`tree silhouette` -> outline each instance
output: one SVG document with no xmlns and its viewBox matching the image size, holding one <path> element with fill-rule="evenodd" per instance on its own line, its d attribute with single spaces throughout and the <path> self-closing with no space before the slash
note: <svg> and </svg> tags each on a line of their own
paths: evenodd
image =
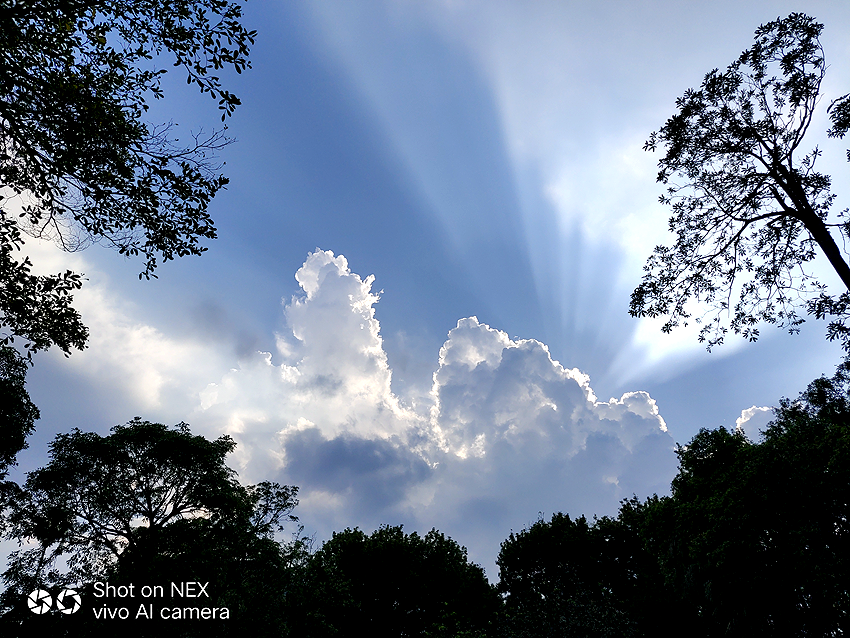
<svg viewBox="0 0 850 638">
<path fill-rule="evenodd" d="M 499 553 L 500 589 L 505 601 L 505 636 L 693 636 L 697 637 L 840 636 L 850 629 L 850 411 L 850 359 L 840 365 L 834 377 L 814 380 L 795 402 L 783 398 L 759 441 L 752 441 L 741 431 L 703 429 L 686 444 L 677 448 L 680 469 L 672 482 L 672 495 L 624 501 L 616 518 L 603 517 L 592 522 L 559 514 L 508 537 Z"/>
<path fill-rule="evenodd" d="M 850 328 L 846 327 L 850 295 L 827 296 L 825 288 L 806 267 L 821 252 L 850 291 L 850 268 L 830 229 L 837 228 L 842 236 L 850 236 L 848 220 L 830 221 L 829 212 L 835 197 L 830 191 L 830 177 L 815 170 L 821 150 L 802 146 L 821 96 L 820 87 L 827 67 L 819 38 L 824 25 L 799 12 L 758 27 L 754 44 L 724 71 L 714 70 L 707 74 L 698 90 L 690 89 L 675 102 L 679 111 L 646 141 L 645 150 L 665 149 L 657 179 L 668 187 L 660 201 L 673 207 L 668 227 L 677 236 L 674 246 L 657 246 L 644 269 L 646 273 L 631 297 L 630 314 L 636 317 L 669 317 L 661 330 L 668 332 L 692 318 L 689 301 L 705 303 L 710 309 L 694 320 L 703 324 L 698 337 L 709 349 L 721 343 L 730 329 L 754 342 L 760 322 L 775 323 L 795 333 L 804 320 L 797 311 L 802 308 L 819 318 L 831 317 L 827 337 L 842 339 L 845 349 L 850 349 Z M 850 95 L 835 100 L 828 110 L 834 123 L 828 134 L 840 138 L 848 130 Z M 724 326 L 723 314 L 731 317 Z"/>
<path fill-rule="evenodd" d="M 636 622 L 629 613 L 621 584 L 629 579 L 620 546 L 616 522 L 606 518 L 589 524 L 584 516 L 573 520 L 567 515 L 558 513 L 549 522 L 541 520 L 503 541 L 497 562 L 500 570 L 499 590 L 505 601 L 505 624 L 508 635 L 518 637 L 595 636 L 615 638 L 639 635 Z"/>
<path fill-rule="evenodd" d="M 298 519 L 290 513 L 297 503 L 297 488 L 270 483 L 244 487 L 236 479 L 235 472 L 225 465 L 225 457 L 236 445 L 227 435 L 212 441 L 192 434 L 184 423 L 172 428 L 138 419 L 113 428 L 109 436 L 78 431 L 58 435 L 50 446 L 50 461 L 45 467 L 31 472 L 10 513 L 7 538 L 27 540 L 30 547 L 15 551 L 3 576 L 8 588 L 0 597 L 7 619 L 33 621 L 35 617 L 25 609 L 24 596 L 35 588 L 72 587 L 84 592 L 85 618 L 91 619 L 91 585 L 98 580 L 116 583 L 157 584 L 189 581 L 210 582 L 212 602 L 232 608 L 230 630 L 236 626 L 273 631 L 281 619 L 274 615 L 284 595 L 285 568 L 297 548 L 280 545 L 273 536 Z"/>
<path fill-rule="evenodd" d="M 337 532 L 309 559 L 298 587 L 290 596 L 286 611 L 293 636 L 353 635 L 355 627 L 365 635 L 380 637 L 413 636 L 478 636 L 493 635 L 499 601 L 495 591 L 488 583 L 481 568 L 468 562 L 465 549 L 434 529 L 421 538 L 417 533 L 405 534 L 402 527 L 383 526 L 369 536 L 357 528 Z"/>
<path fill-rule="evenodd" d="M 850 366 L 845 361 L 833 377 L 814 380 L 795 402 L 783 398 L 760 442 L 749 441 L 741 431 L 703 429 L 685 446 L 679 447 L 680 470 L 672 483 L 672 495 L 628 506 L 642 521 L 637 528 L 648 553 L 655 557 L 669 604 L 681 614 L 679 624 L 690 625 L 694 636 L 832 636 L 847 633 L 850 607 L 850 533 Z"/>
<path fill-rule="evenodd" d="M 9 466 L 14 465 L 17 453 L 27 446 L 26 438 L 34 429 L 35 422 L 39 417 L 38 408 L 32 403 L 25 387 L 27 364 L 24 358 L 13 348 L 6 346 L 0 346 L 0 482 L 6 477 Z"/>
<path fill-rule="evenodd" d="M 240 72 L 248 66 L 249 47 L 255 34 L 240 25 L 241 3 L 227 0 L 35 0 L 3 3 L 0 7 L 0 172 L 0 325 L 4 345 L 19 336 L 31 353 L 57 344 L 65 353 L 84 346 L 88 333 L 70 304 L 73 291 L 81 287 L 81 276 L 70 272 L 38 277 L 30 275 L 30 260 L 20 255 L 26 236 L 52 239 L 68 251 L 96 242 L 104 243 L 129 256 L 141 255 L 145 265 L 140 277 L 153 277 L 158 262 L 205 251 L 200 240 L 216 238 L 215 228 L 207 210 L 212 197 L 228 183 L 213 155 L 228 142 L 221 131 L 186 133 L 180 143 L 172 123 L 158 124 L 144 121 L 150 100 L 162 98 L 163 56 L 170 53 L 174 66 L 184 69 L 188 82 L 217 101 L 223 120 L 240 104 L 238 98 L 223 87 L 218 72 L 228 66 Z"/>
</svg>

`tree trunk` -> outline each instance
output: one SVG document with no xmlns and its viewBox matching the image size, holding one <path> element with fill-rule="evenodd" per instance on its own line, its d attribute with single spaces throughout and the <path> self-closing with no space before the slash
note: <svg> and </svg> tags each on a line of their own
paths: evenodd
<svg viewBox="0 0 850 638">
<path fill-rule="evenodd" d="M 850 293 L 850 269 L 834 239 L 825 224 L 816 214 L 812 213 L 804 218 L 803 222 L 806 228 L 821 248 L 829 260 L 834 269 L 840 277 L 846 288 Z"/>
<path fill-rule="evenodd" d="M 777 162 L 773 168 L 773 176 L 791 200 L 797 213 L 797 217 L 821 248 L 832 266 L 843 282 L 846 288 L 850 293 L 850 268 L 825 223 L 817 214 L 809 202 L 805 192 L 799 182 L 799 177 Z"/>
</svg>

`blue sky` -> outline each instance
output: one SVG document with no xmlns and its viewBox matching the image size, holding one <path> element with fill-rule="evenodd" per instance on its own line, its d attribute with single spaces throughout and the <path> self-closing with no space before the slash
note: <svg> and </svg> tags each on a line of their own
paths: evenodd
<svg viewBox="0 0 850 638">
<path fill-rule="evenodd" d="M 400 523 L 424 533 L 434 526 L 458 540 L 494 579 L 498 542 L 545 514 L 613 514 L 620 499 L 665 490 L 676 469 L 673 443 L 686 443 L 701 427 L 734 426 L 744 410 L 796 396 L 813 378 L 833 370 L 841 351 L 824 340 L 825 325 L 811 320 L 796 337 L 766 325 L 756 345 L 733 340 L 709 354 L 687 330 L 661 335 L 658 324 L 628 317 L 628 298 L 654 245 L 670 241 L 655 179 L 657 156 L 642 151 L 643 141 L 674 112 L 675 99 L 713 68 L 726 66 L 750 45 L 755 27 L 801 7 L 790 2 L 445 2 L 250 2 L 244 22 L 258 31 L 251 71 L 227 79 L 243 103 L 228 126 L 236 142 L 222 152 L 231 185 L 211 206 L 220 233 L 204 256 L 163 265 L 157 281 L 138 282 L 139 265 L 97 246 L 68 256 L 48 245 L 27 244 L 39 269 L 74 267 L 90 278 L 76 299 L 93 337 L 83 353 L 39 355 L 28 386 L 43 415 L 19 471 L 42 465 L 50 438 L 73 427 L 101 432 L 136 415 L 168 424 L 184 420 L 206 436 L 230 433 L 240 444 L 232 463 L 247 482 L 269 479 L 301 485 L 301 521 L 320 540 L 345 527 Z M 821 143 L 840 209 L 849 204 L 845 144 L 825 140 L 825 105 L 850 87 L 850 7 L 844 2 L 810 2 L 804 9 L 826 25 L 822 40 L 830 66 L 810 144 Z M 188 91 L 175 73 L 151 116 L 178 121 L 184 130 L 217 122 L 213 103 Z M 750 428 L 766 422 L 769 412 L 753 410 Z"/>
</svg>

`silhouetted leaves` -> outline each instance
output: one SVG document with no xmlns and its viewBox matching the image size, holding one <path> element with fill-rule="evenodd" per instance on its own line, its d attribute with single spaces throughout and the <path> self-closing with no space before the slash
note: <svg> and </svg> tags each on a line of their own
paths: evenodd
<svg viewBox="0 0 850 638">
<path fill-rule="evenodd" d="M 281 545 L 273 537 L 287 523 L 298 521 L 291 513 L 297 502 L 297 488 L 267 482 L 244 488 L 224 460 L 236 445 L 227 435 L 213 441 L 192 434 L 184 423 L 172 428 L 138 419 L 114 428 L 108 437 L 79 431 L 58 435 L 50 447 L 50 463 L 31 473 L 13 504 L 6 536 L 28 541 L 28 546 L 14 553 L 3 576 L 8 588 L 0 597 L 7 621 L 39 619 L 25 609 L 24 596 L 36 588 L 72 587 L 87 593 L 85 617 L 91 621 L 91 586 L 96 580 L 138 585 L 193 581 L 210 583 L 210 606 L 229 606 L 232 620 L 225 628 L 278 635 L 284 621 L 277 612 L 285 594 L 289 563 L 299 559 L 300 546 Z M 143 621 L 155 635 L 164 635 L 159 623 Z M 204 628 L 205 635 L 225 630 L 218 626 Z M 180 624 L 166 623 L 166 630 L 180 630 Z"/>
<path fill-rule="evenodd" d="M 755 43 L 723 72 L 716 69 L 707 74 L 698 90 L 689 89 L 675 104 L 680 111 L 649 137 L 644 150 L 664 147 L 666 154 L 659 162 L 658 181 L 668 186 L 660 201 L 673 209 L 668 228 L 677 236 L 674 246 L 657 246 L 646 264 L 644 279 L 631 295 L 630 314 L 636 317 L 669 317 L 662 329 L 665 333 L 692 319 L 692 301 L 702 305 L 704 312 L 693 320 L 702 324 L 698 339 L 709 348 L 722 343 L 729 330 L 754 342 L 759 337 L 758 323 L 775 323 L 795 333 L 804 319 L 798 313 L 800 307 L 819 317 L 834 317 L 828 332 L 829 339 L 838 338 L 850 349 L 850 330 L 846 326 L 846 300 L 826 296 L 824 287 L 805 267 L 821 249 L 846 286 L 850 290 L 850 268 L 828 228 L 835 225 L 847 236 L 846 224 L 828 222 L 828 213 L 835 196 L 830 192 L 830 178 L 814 169 L 821 152 L 817 147 L 807 151 L 801 146 L 817 106 L 826 66 L 819 38 L 823 26 L 804 14 L 795 13 L 757 28 Z M 843 136 L 847 125 L 847 95 L 831 104 L 832 136 Z"/>
<path fill-rule="evenodd" d="M 143 120 L 151 99 L 163 98 L 161 56 L 171 55 L 174 66 L 182 68 L 191 84 L 218 101 L 223 121 L 239 104 L 238 98 L 223 87 L 217 72 L 228 66 L 240 72 L 249 66 L 248 55 L 255 34 L 240 25 L 241 4 L 227 0 L 35 0 L 4 3 L 0 10 L 0 173 L 0 322 L 4 327 L 3 344 L 18 336 L 34 351 L 57 345 L 64 351 L 83 347 L 88 335 L 71 303 L 71 292 L 80 287 L 81 277 L 71 272 L 49 276 L 31 276 L 29 259 L 19 254 L 23 234 L 55 240 L 65 250 L 76 250 L 92 242 L 105 243 L 127 256 L 141 255 L 146 263 L 140 277 L 152 277 L 158 262 L 205 251 L 200 241 L 217 236 L 207 209 L 212 197 L 228 183 L 213 155 L 228 142 L 221 131 L 186 133 L 183 144 L 174 137 L 174 123 L 158 124 Z"/>
<path fill-rule="evenodd" d="M 844 363 L 833 378 L 815 380 L 796 402 L 783 399 L 760 442 L 751 441 L 740 431 L 702 429 L 688 444 L 677 449 L 681 468 L 672 483 L 672 496 L 625 500 L 617 517 L 589 521 L 556 513 L 550 521 L 540 521 L 505 541 L 499 556 L 500 590 L 505 596 L 506 636 L 740 636 L 834 636 L 846 634 L 850 621 L 850 363 Z"/>
<path fill-rule="evenodd" d="M 502 545 L 497 562 L 500 569 L 499 591 L 505 596 L 507 633 L 519 637 L 594 636 L 605 637 L 636 636 L 636 624 L 629 614 L 620 589 L 624 565 L 618 564 L 618 553 L 610 535 L 610 521 L 589 525 L 584 516 L 572 521 L 568 515 L 555 514 L 549 522 L 539 521 L 527 529 L 511 535 Z"/>
<path fill-rule="evenodd" d="M 434 529 L 422 538 L 417 533 L 405 534 L 401 527 L 384 526 L 368 536 L 358 529 L 337 532 L 310 558 L 298 589 L 290 599 L 287 610 L 293 636 L 352 636 L 355 628 L 364 635 L 380 637 L 419 636 L 490 636 L 495 629 L 498 599 L 480 567 L 468 562 L 465 549 Z"/>
<path fill-rule="evenodd" d="M 4 479 L 10 466 L 14 465 L 17 453 L 27 447 L 26 437 L 34 431 L 35 422 L 39 417 L 39 411 L 31 401 L 25 387 L 27 368 L 27 362 L 16 350 L 7 346 L 0 346 L 0 482 Z M 0 500 L 0 512 L 2 509 L 3 500 Z"/>
</svg>

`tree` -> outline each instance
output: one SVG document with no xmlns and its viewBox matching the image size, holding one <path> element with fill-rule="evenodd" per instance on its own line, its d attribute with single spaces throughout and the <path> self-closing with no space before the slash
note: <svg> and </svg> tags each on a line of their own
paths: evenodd
<svg viewBox="0 0 850 638">
<path fill-rule="evenodd" d="M 162 98 L 163 55 L 168 54 L 187 75 L 187 81 L 218 101 L 222 122 L 240 104 L 237 97 L 222 87 L 218 71 L 229 66 L 239 73 L 250 65 L 247 54 L 256 34 L 240 25 L 241 3 L 236 0 L 29 0 L 0 2 L 0 250 L 0 324 L 4 346 L 19 336 L 30 353 L 57 344 L 65 353 L 84 346 L 88 332 L 71 306 L 72 294 L 82 283 L 80 275 L 69 272 L 48 276 L 32 276 L 30 259 L 18 257 L 26 236 L 54 239 L 65 250 L 75 250 L 93 242 L 102 242 L 129 256 L 141 255 L 145 265 L 140 277 L 153 277 L 158 262 L 205 251 L 200 240 L 216 238 L 216 231 L 207 209 L 211 200 L 227 183 L 213 154 L 229 142 L 220 131 L 189 133 L 181 144 L 175 135 L 174 124 L 154 124 L 143 121 L 151 99 Z"/>
<path fill-rule="evenodd" d="M 659 200 L 673 209 L 668 228 L 677 236 L 674 246 L 657 246 L 644 268 L 646 275 L 631 295 L 630 314 L 636 317 L 669 317 L 662 329 L 666 333 L 691 319 L 690 301 L 706 304 L 709 310 L 694 320 L 700 323 L 713 313 L 698 335 L 709 349 L 722 342 L 729 329 L 753 342 L 759 337 L 758 323 L 775 323 L 795 333 L 804 320 L 797 311 L 802 308 L 819 318 L 832 317 L 827 334 L 830 339 L 839 338 L 850 351 L 850 292 L 831 296 L 806 267 L 821 250 L 849 292 L 850 268 L 830 229 L 837 228 L 841 236 L 850 236 L 850 222 L 843 211 L 831 222 L 829 212 L 835 197 L 830 191 L 830 178 L 814 169 L 821 152 L 817 146 L 806 152 L 801 146 L 821 97 L 820 87 L 827 67 L 819 37 L 824 26 L 802 13 L 794 13 L 758 27 L 754 44 L 723 72 L 716 69 L 706 75 L 699 90 L 690 89 L 675 102 L 679 111 L 651 135 L 644 148 L 653 152 L 663 145 L 667 153 L 659 161 L 658 181 L 669 187 Z M 850 126 L 850 93 L 833 101 L 828 110 L 833 123 L 828 135 L 842 138 Z M 722 322 L 724 313 L 731 317 L 728 327 Z"/>
<path fill-rule="evenodd" d="M 514 637 L 598 636 L 623 637 L 639 635 L 635 620 L 629 614 L 626 592 L 622 585 L 630 580 L 626 563 L 618 560 L 621 554 L 614 521 L 605 518 L 590 525 L 584 516 L 572 520 L 569 515 L 557 513 L 549 522 L 541 520 L 503 541 L 497 561 L 499 568 L 499 590 L 505 598 L 507 634 Z"/>
<path fill-rule="evenodd" d="M 593 521 L 557 514 L 509 537 L 502 545 L 498 560 L 500 575 L 499 590 L 505 598 L 507 636 L 693 636 L 698 637 L 839 636 L 850 629 L 850 391 L 850 357 L 832 377 L 814 380 L 795 402 L 782 398 L 773 419 L 756 443 L 740 431 L 702 429 L 686 445 L 677 447 L 679 470 L 673 480 L 671 496 L 624 500 L 616 518 L 602 517 Z"/>
<path fill-rule="evenodd" d="M 25 359 L 13 348 L 6 346 L 0 346 L 0 482 L 6 477 L 9 466 L 14 465 L 17 453 L 27 447 L 26 438 L 34 429 L 35 422 L 39 417 L 39 410 L 32 402 L 25 388 L 25 381 L 27 366 Z M 4 501 L 0 497 L 0 510 Z"/>
<path fill-rule="evenodd" d="M 707 636 L 832 636 L 845 634 L 850 624 L 850 529 L 850 364 L 844 362 L 832 379 L 818 378 L 796 401 L 782 400 L 761 441 L 753 443 L 741 432 L 702 429 L 687 445 L 679 448 L 680 469 L 672 484 L 672 495 L 637 507 L 644 520 L 639 528 L 645 547 L 656 559 L 663 578 L 665 595 L 682 614 L 682 621 L 695 628 L 689 633 Z"/>
<path fill-rule="evenodd" d="M 417 533 L 405 534 L 402 527 L 383 526 L 368 536 L 358 529 L 337 532 L 310 558 L 298 589 L 290 599 L 286 612 L 291 621 L 291 636 L 351 635 L 353 627 L 365 635 L 380 637 L 415 636 L 489 636 L 494 629 L 499 599 L 479 566 L 468 562 L 465 549 L 434 529 L 421 538 Z"/>
<path fill-rule="evenodd" d="M 6 527 L 3 514 L 9 505 L 18 495 L 19 489 L 16 483 L 6 479 L 10 467 L 16 464 L 17 453 L 27 447 L 26 437 L 34 431 L 35 421 L 40 417 L 38 408 L 33 404 L 25 387 L 27 361 L 12 347 L 0 345 L 0 536 Z"/>
<path fill-rule="evenodd" d="M 25 610 L 24 596 L 35 588 L 56 588 L 70 586 L 85 592 L 84 605 L 90 607 L 92 582 L 100 580 L 116 583 L 156 584 L 188 581 L 211 582 L 209 595 L 216 604 L 230 607 L 233 620 L 256 633 L 260 618 L 266 622 L 265 630 L 273 630 L 280 619 L 267 615 L 280 608 L 286 566 L 293 550 L 274 541 L 274 534 L 283 531 L 285 523 L 298 521 L 291 513 L 297 502 L 297 488 L 269 483 L 243 487 L 224 460 L 236 445 L 227 435 L 212 441 L 191 434 L 185 423 L 172 428 L 138 419 L 117 427 L 107 436 L 77 431 L 58 435 L 51 444 L 49 464 L 29 474 L 10 516 L 9 538 L 34 540 L 36 546 L 14 552 L 4 576 L 8 589 L 0 597 L 0 604 L 12 619 L 32 620 L 33 615 Z"/>
</svg>

